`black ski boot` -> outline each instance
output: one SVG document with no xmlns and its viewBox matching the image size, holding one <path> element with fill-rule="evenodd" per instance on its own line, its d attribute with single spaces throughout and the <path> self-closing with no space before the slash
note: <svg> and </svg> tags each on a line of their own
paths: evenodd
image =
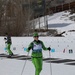
<svg viewBox="0 0 75 75">
<path fill-rule="evenodd" d="M 6 57 L 10 58 L 14 55 L 13 52 L 12 54 L 10 54 Z"/>
<path fill-rule="evenodd" d="M 7 58 L 11 58 L 11 55 L 8 55 Z"/>
</svg>

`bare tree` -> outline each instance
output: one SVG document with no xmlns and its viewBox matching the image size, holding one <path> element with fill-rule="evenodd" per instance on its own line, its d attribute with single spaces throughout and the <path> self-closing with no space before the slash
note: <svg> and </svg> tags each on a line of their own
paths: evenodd
<svg viewBox="0 0 75 75">
<path fill-rule="evenodd" d="M 21 35 L 25 34 L 28 35 L 32 33 L 33 30 L 34 32 L 35 28 L 35 24 L 37 23 L 31 23 L 31 21 L 33 22 L 35 21 L 32 19 L 37 18 L 39 19 L 39 29 L 40 27 L 40 19 L 41 15 L 44 15 L 44 13 L 41 13 L 46 9 L 42 9 L 42 10 L 40 13 L 41 8 L 40 10 L 41 4 L 40 6 L 40 1 L 42 2 L 44 0 L 4 0 L 0 0 L 0 35 L 4 35 L 5 32 L 7 32 L 11 34 L 12 35 L 18 36 Z"/>
<path fill-rule="evenodd" d="M 29 34 L 30 31 L 28 30 L 32 29 L 32 26 L 29 25 L 31 25 L 30 22 L 32 15 L 32 11 L 30 7 L 30 2 L 31 4 L 30 0 L 0 0 L 0 32 L 1 34 L 0 35 L 4 35 L 5 32 L 7 32 L 11 34 L 12 35 L 16 35 L 16 36 L 24 34 Z M 28 6 L 27 7 L 25 6 L 27 3 Z"/>
</svg>

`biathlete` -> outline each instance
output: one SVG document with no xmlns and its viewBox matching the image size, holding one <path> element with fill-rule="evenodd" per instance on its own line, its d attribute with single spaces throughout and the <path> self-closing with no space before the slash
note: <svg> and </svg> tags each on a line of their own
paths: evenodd
<svg viewBox="0 0 75 75">
<path fill-rule="evenodd" d="M 32 49 L 32 56 L 31 54 L 32 60 L 33 65 L 34 63 L 35 69 L 35 75 L 39 75 L 42 69 L 43 60 L 42 57 L 43 59 L 42 49 L 45 50 L 49 50 L 50 52 L 51 48 L 50 47 L 46 48 L 48 47 L 45 47 L 43 42 L 38 39 L 39 38 L 38 33 L 34 33 L 33 35 L 34 41 L 30 43 L 30 44 L 27 49 L 27 53 L 28 52 Z"/>
<path fill-rule="evenodd" d="M 7 47 L 7 51 L 9 55 L 7 56 L 10 57 L 13 55 L 13 52 L 10 50 L 12 42 L 11 40 L 11 36 L 7 34 L 9 33 L 6 33 L 6 34 L 6 38 L 4 38 L 5 42 L 6 45 L 7 43 L 6 47 L 7 45 L 6 49 Z"/>
</svg>

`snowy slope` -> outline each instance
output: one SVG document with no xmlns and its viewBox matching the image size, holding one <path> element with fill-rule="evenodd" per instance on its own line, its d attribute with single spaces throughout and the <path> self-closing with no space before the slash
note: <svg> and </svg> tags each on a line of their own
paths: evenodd
<svg viewBox="0 0 75 75">
<path fill-rule="evenodd" d="M 62 31 L 62 30 L 65 31 L 71 30 L 75 30 L 75 22 L 70 20 L 69 19 L 70 16 L 73 16 L 68 13 L 70 12 L 60 12 L 62 13 L 57 13 L 55 14 L 51 17 L 49 15 L 48 22 L 50 28 L 58 29 Z M 53 16 L 53 19 L 50 18 L 52 18 Z M 74 14 L 73 13 L 73 15 L 74 15 Z"/>
<path fill-rule="evenodd" d="M 70 12 L 68 10 L 67 12 L 63 12 L 57 13 L 54 14 L 49 16 L 50 15 L 47 15 L 48 23 L 48 28 L 51 29 L 57 29 L 58 31 L 58 33 L 60 33 L 64 31 L 66 31 L 68 37 L 69 34 L 70 35 L 74 36 L 75 32 L 75 31 L 73 32 L 67 32 L 70 30 L 75 30 L 75 22 L 71 20 L 70 19 L 71 16 L 75 16 L 75 14 L 70 14 Z M 44 28 L 44 17 L 40 18 L 40 27 L 43 28 Z M 34 21 L 37 21 L 35 25 L 36 25 L 36 28 L 39 28 L 39 21 L 37 19 Z M 67 35 L 65 34 L 64 34 L 65 36 Z"/>
</svg>

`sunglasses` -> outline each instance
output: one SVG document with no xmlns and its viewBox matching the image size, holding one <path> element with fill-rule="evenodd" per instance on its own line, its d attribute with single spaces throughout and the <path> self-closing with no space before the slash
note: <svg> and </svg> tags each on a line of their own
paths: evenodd
<svg viewBox="0 0 75 75">
<path fill-rule="evenodd" d="M 40 37 L 38 36 L 33 36 L 36 37 Z"/>
</svg>

